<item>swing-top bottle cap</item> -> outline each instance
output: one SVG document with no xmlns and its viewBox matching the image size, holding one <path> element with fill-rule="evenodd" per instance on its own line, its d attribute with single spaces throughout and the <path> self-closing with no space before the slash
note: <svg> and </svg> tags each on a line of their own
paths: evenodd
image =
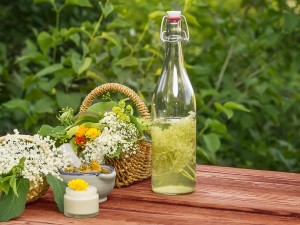
<svg viewBox="0 0 300 225">
<path fill-rule="evenodd" d="M 181 11 L 167 11 L 167 20 L 180 20 L 181 18 Z"/>
<path fill-rule="evenodd" d="M 167 11 L 167 15 L 162 18 L 161 26 L 160 31 L 160 40 L 163 42 L 173 42 L 182 40 L 187 41 L 189 41 L 189 34 L 188 25 L 186 19 L 182 14 L 181 16 L 181 11 Z M 179 37 L 174 38 L 175 35 L 166 36 L 168 35 L 166 30 L 164 30 L 167 26 L 167 22 L 171 23 L 169 24 L 177 23 L 181 22 L 181 20 L 184 25 L 182 29 L 181 30 L 181 35 L 177 35 Z"/>
</svg>

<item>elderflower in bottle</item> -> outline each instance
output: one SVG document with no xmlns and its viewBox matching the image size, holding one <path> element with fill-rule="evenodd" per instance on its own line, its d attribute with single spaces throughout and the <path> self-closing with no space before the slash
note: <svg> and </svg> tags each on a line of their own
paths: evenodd
<svg viewBox="0 0 300 225">
<path fill-rule="evenodd" d="M 194 92 L 192 86 L 185 69 L 182 48 L 182 42 L 189 40 L 189 34 L 187 24 L 184 16 L 182 16 L 180 11 L 168 11 L 166 16 L 162 19 L 160 38 L 166 45 L 166 51 L 163 69 L 155 89 L 152 100 L 151 114 L 153 123 L 151 132 L 152 138 L 152 190 L 157 193 L 171 195 L 184 194 L 194 192 L 196 183 L 195 179 L 196 157 L 196 104 Z M 163 30 L 166 22 L 166 31 Z M 184 30 L 182 24 L 186 30 Z"/>
</svg>

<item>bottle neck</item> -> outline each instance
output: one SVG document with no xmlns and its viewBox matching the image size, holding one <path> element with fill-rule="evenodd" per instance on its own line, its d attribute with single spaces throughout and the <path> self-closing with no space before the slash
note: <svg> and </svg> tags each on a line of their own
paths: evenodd
<svg viewBox="0 0 300 225">
<path fill-rule="evenodd" d="M 166 47 L 166 61 L 172 61 L 176 64 L 183 67 L 184 65 L 184 60 L 182 48 L 182 37 L 181 24 L 181 20 L 168 20 L 167 23 L 167 31 L 166 38 L 167 36 Z"/>
</svg>

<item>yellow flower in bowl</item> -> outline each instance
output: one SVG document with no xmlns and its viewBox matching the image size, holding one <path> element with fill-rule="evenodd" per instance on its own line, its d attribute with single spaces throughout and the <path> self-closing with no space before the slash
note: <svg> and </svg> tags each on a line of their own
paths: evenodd
<svg viewBox="0 0 300 225">
<path fill-rule="evenodd" d="M 93 171 L 102 172 L 102 170 L 103 170 L 101 166 L 97 161 L 93 160 L 92 160 L 90 164 L 90 166 L 92 170 Z"/>
<path fill-rule="evenodd" d="M 68 185 L 69 187 L 76 191 L 85 191 L 89 185 L 89 184 L 82 179 L 75 179 L 70 181 L 69 180 Z"/>
</svg>

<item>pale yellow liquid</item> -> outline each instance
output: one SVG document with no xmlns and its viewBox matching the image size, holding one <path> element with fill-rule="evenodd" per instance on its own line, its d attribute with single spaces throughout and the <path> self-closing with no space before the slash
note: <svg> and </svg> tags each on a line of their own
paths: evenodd
<svg viewBox="0 0 300 225">
<path fill-rule="evenodd" d="M 185 118 L 174 118 L 154 121 L 151 132 L 152 138 L 152 190 L 157 193 L 171 195 L 191 193 L 195 190 L 196 183 L 195 178 L 196 156 L 196 121 L 191 118 L 187 117 Z"/>
</svg>

